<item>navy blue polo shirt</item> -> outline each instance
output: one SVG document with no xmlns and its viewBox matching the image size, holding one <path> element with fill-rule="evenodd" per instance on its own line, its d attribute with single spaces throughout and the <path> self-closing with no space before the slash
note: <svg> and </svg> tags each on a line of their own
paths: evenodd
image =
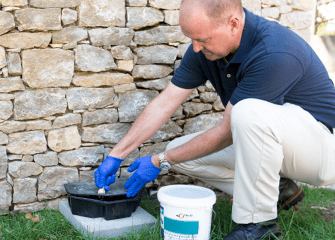
<svg viewBox="0 0 335 240">
<path fill-rule="evenodd" d="M 187 89 L 195 88 L 203 84 L 209 79 L 219 95 L 224 106 L 230 101 L 233 106 L 243 99 L 254 98 L 281 105 L 287 102 L 300 106 L 329 128 L 335 128 L 335 88 L 323 64 L 309 45 L 299 36 L 291 30 L 275 22 L 264 19 L 244 9 L 245 13 L 245 24 L 239 48 L 233 57 L 227 64 L 221 59 L 213 61 L 207 59 L 202 52 L 195 53 L 191 44 L 174 75 L 171 82 L 179 87 Z"/>
</svg>

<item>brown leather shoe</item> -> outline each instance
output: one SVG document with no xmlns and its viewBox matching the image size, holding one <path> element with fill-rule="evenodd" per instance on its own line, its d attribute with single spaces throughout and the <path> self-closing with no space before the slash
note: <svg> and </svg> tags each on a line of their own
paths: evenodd
<svg viewBox="0 0 335 240">
<path fill-rule="evenodd" d="M 277 210 L 278 214 L 281 209 L 287 210 L 291 207 L 293 207 L 293 209 L 297 211 L 299 209 L 298 208 L 294 206 L 299 202 L 305 197 L 305 193 L 302 189 L 302 188 L 298 186 L 291 180 L 287 178 L 282 178 L 280 179 L 279 192 L 279 196 L 277 206 Z"/>
</svg>

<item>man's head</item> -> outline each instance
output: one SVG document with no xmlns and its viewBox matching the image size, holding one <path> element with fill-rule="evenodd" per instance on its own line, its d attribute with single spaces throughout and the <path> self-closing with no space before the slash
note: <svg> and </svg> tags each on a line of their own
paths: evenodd
<svg viewBox="0 0 335 240">
<path fill-rule="evenodd" d="M 241 4 L 241 0 L 183 0 L 180 9 L 180 15 L 179 20 L 181 29 L 184 35 L 192 39 L 193 47 L 195 52 L 202 51 L 208 60 L 216 60 L 226 56 L 231 52 L 235 52 L 239 46 L 244 26 L 244 12 Z"/>
</svg>

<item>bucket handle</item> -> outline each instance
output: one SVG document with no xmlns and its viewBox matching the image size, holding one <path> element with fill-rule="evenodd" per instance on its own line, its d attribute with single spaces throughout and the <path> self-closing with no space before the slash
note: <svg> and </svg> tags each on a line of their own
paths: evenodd
<svg viewBox="0 0 335 240">
<path fill-rule="evenodd" d="M 216 213 L 212 208 L 212 212 L 214 213 L 214 219 L 213 220 L 217 219 L 216 218 Z"/>
</svg>

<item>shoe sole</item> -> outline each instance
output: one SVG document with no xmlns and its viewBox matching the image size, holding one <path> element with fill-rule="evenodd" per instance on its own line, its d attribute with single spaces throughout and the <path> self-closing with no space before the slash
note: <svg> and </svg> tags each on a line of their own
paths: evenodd
<svg viewBox="0 0 335 240">
<path fill-rule="evenodd" d="M 294 207 L 297 203 L 302 201 L 302 200 L 305 196 L 305 192 L 303 191 L 301 187 L 299 187 L 295 194 L 289 199 L 285 202 L 281 204 L 281 206 L 277 208 L 277 212 L 279 213 L 279 211 L 283 209 L 285 210 L 289 210 L 291 206 L 294 210 L 297 211 L 300 209 L 296 207 Z"/>
</svg>

